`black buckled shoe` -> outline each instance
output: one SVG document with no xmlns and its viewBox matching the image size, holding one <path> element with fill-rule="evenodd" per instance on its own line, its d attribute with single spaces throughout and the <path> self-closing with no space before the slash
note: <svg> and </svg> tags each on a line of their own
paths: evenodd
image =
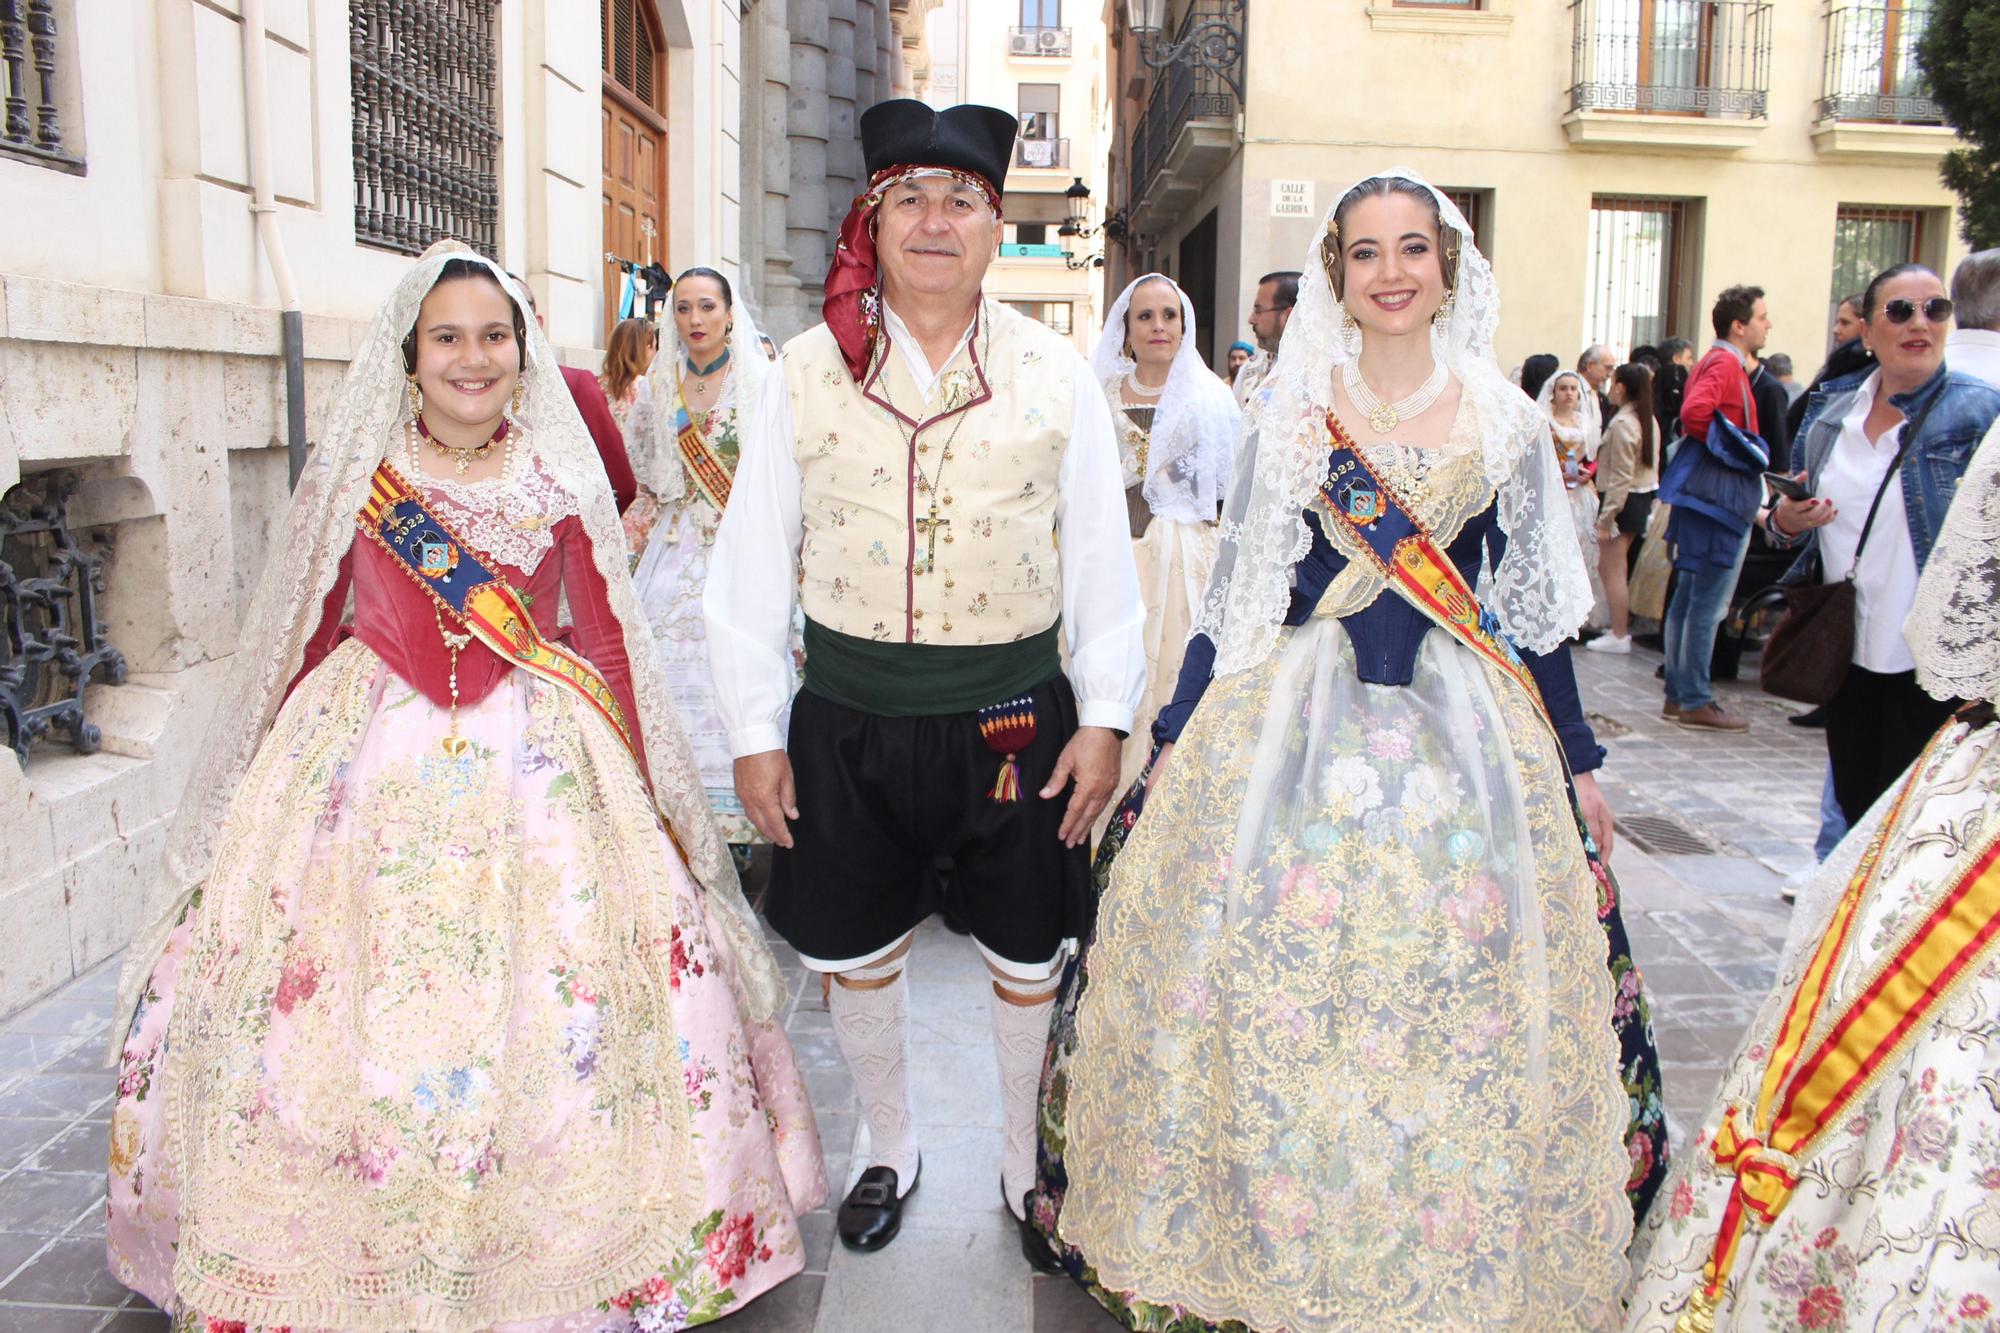
<svg viewBox="0 0 2000 1333">
<path fill-rule="evenodd" d="M 1022 1217 L 1015 1219 L 1019 1232 L 1023 1257 L 1034 1271 L 1045 1274 L 1057 1274 L 1065 1271 L 1060 1259 L 1032 1221 L 1032 1206 L 1034 1195 L 1032 1190 L 1024 1194 L 1022 1201 Z M 1003 1177 L 1001 1185 L 1003 1204 L 1012 1218 L 1012 1208 L 1007 1204 L 1006 1187 Z"/>
<path fill-rule="evenodd" d="M 837 1232 L 842 1243 L 850 1249 L 873 1252 L 884 1247 L 898 1234 L 904 1205 L 921 1180 L 921 1163 L 920 1159 L 908 1190 L 898 1196 L 898 1172 L 887 1166 L 871 1166 L 864 1171 L 843 1201 L 837 1213 Z"/>
</svg>

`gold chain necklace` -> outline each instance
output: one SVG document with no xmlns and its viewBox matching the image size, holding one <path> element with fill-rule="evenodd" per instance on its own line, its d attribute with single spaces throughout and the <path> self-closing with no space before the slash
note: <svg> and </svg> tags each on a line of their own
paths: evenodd
<svg viewBox="0 0 2000 1333">
<path fill-rule="evenodd" d="M 453 461 L 457 474 L 462 475 L 468 471 L 473 462 L 481 461 L 490 456 L 494 448 L 506 438 L 511 424 L 504 416 L 492 436 L 477 446 L 454 446 L 441 441 L 431 433 L 419 412 L 413 419 L 415 431 L 436 450 L 439 455 Z"/>
</svg>

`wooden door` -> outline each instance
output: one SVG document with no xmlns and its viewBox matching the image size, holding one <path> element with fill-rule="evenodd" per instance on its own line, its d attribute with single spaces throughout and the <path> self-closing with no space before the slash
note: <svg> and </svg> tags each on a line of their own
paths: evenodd
<svg viewBox="0 0 2000 1333">
<path fill-rule="evenodd" d="M 664 260 L 668 252 L 666 231 L 668 126 L 665 117 L 665 50 L 652 0 L 603 0 L 603 225 L 605 249 L 611 255 L 640 265 Z M 617 321 L 625 270 L 609 259 L 604 265 L 605 341 Z"/>
</svg>

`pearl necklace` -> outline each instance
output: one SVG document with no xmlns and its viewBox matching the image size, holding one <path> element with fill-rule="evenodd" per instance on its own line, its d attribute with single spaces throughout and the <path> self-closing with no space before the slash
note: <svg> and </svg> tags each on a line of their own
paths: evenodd
<svg viewBox="0 0 2000 1333">
<path fill-rule="evenodd" d="M 1156 387 L 1144 385 L 1139 379 L 1135 370 L 1132 374 L 1128 375 L 1126 380 L 1127 386 L 1134 394 L 1144 397 L 1159 397 L 1167 387 L 1165 382 Z"/>
<path fill-rule="evenodd" d="M 1342 374 L 1343 385 L 1351 402 L 1365 416 L 1370 427 L 1377 435 L 1386 436 L 1405 420 L 1413 418 L 1429 408 L 1439 399 L 1448 381 L 1448 372 L 1442 362 L 1435 364 L 1432 373 L 1413 393 L 1393 403 L 1384 403 L 1367 385 L 1359 372 L 1358 357 L 1344 363 Z"/>
</svg>

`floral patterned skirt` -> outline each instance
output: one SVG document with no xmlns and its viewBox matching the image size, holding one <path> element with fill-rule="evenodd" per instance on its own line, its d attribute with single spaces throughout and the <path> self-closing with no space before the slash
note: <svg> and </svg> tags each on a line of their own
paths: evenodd
<svg viewBox="0 0 2000 1333">
<path fill-rule="evenodd" d="M 1746 1228 L 1713 1326 L 1721 1333 L 1923 1329 L 1928 1333 L 2000 1333 L 2000 952 L 1989 947 L 1887 1057 L 1871 1083 L 1798 1165 L 1799 1183 L 1771 1226 Z M 1729 1105 L 1754 1106 L 1783 1016 L 1867 845 L 1901 784 L 1837 848 L 1802 889 L 1775 985 L 1745 1035 L 1664 1192 L 1635 1242 L 1629 1333 L 1670 1333 L 1703 1276 L 1734 1182 L 1711 1148 Z M 1904 781 L 1915 788 L 1883 851 L 1878 879 L 1851 921 L 1812 1040 L 1876 978 L 1921 922 L 1987 853 L 2000 817 L 2000 725 L 1959 724 Z"/>
<path fill-rule="evenodd" d="M 476 1329 L 515 1333 L 654 1333 L 717 1319 L 803 1268 L 797 1217 L 823 1201 L 826 1179 L 809 1102 L 782 1028 L 746 1019 L 731 952 L 658 822 L 640 774 L 610 730 L 562 691 L 518 672 L 458 717 L 464 752 L 445 753 L 448 718 L 357 642 L 347 642 L 295 689 L 252 763 L 227 820 L 213 872 L 180 916 L 127 1033 L 112 1124 L 107 1242 L 113 1273 L 192 1329 Z"/>
<path fill-rule="evenodd" d="M 1078 1056 L 1078 1011 L 1091 983 L 1094 940 L 1072 965 L 1064 981 L 1043 1078 L 1036 1219 L 1072 1275 L 1130 1328 L 1158 1333 L 1242 1333 L 1249 1326 L 1237 1319 L 1212 1320 L 1147 1290 L 1115 1289 L 1102 1282 L 1088 1255 L 1062 1240 L 1061 1215 L 1071 1183 L 1070 1142 L 1073 1070 Z M 1596 892 L 1594 908 L 1611 974 L 1610 1025 L 1618 1043 L 1618 1077 L 1625 1091 L 1624 1146 L 1631 1165 L 1625 1192 L 1635 1213 L 1643 1214 L 1666 1169 L 1667 1138 L 1657 1056 L 1646 1000 L 1627 945 L 1613 882 L 1578 820 L 1574 824 Z M 1395 839 L 1410 832 L 1403 824 L 1413 799 L 1450 809 L 1463 803 L 1464 793 L 1437 803 L 1439 773 L 1421 774 L 1418 769 L 1438 762 L 1447 748 L 1425 739 L 1414 722 L 1420 709 L 1360 722 L 1353 735 L 1322 736 L 1326 756 L 1348 753 L 1347 773 L 1333 802 L 1382 839 Z M 1099 895 L 1111 887 L 1111 869 L 1140 820 L 1151 764 L 1125 796 L 1098 851 L 1093 879 Z M 1342 892 L 1358 897 L 1366 885 L 1309 879 L 1303 872 L 1283 876 L 1285 902 L 1311 908 L 1312 926 L 1330 925 L 1341 910 Z M 1224 1013 L 1242 1011 L 1250 997 L 1181 987 L 1176 993 L 1198 1012 L 1204 1003 L 1219 1029 Z M 1313 1230 L 1313 1193 L 1295 1198 L 1277 1230 L 1287 1237 L 1302 1237 Z M 1300 1126 L 1295 1143 L 1280 1129 L 1273 1145 L 1292 1144 L 1279 1152 L 1278 1165 L 1289 1155 L 1304 1165 L 1325 1148 L 1303 1135 L 1318 1127 Z M 1320 1087 L 1324 1097 L 1367 1096 L 1357 1075 L 1350 1088 L 1337 1072 Z M 1187 1090 L 1126 1087 L 1126 1098 L 1187 1097 Z M 1262 923 L 1278 949 L 1297 943 L 1282 920 Z M 1440 827 L 1432 830 L 1441 846 L 1473 847 L 1463 831 Z M 1254 1255 L 1265 1217 L 1240 1233 L 1247 1255 Z M 1175 764 L 1217 762 L 1217 755 L 1201 752 L 1176 757 Z M 1326 829 L 1309 826 L 1304 845 L 1330 844 Z M 1266 1211 L 1284 1201 L 1268 1191 L 1258 1206 Z M 1225 1033 L 1212 1043 L 1218 1052 L 1233 1050 Z M 1230 1142 L 1216 1155 L 1225 1156 L 1239 1146 Z M 1246 1261 L 1245 1272 L 1258 1272 L 1258 1262 Z M 1339 823 L 1342 814 L 1330 810 L 1326 818 Z M 1391 1316 L 1379 1326 L 1403 1326 Z M 1314 730 L 1311 715 L 1298 725 Z M 1358 862 L 1354 874 L 1369 873 Z M 1303 712 L 1326 716 L 1318 707 Z M 1565 1326 L 1553 1319 L 1546 1327 Z"/>
</svg>

